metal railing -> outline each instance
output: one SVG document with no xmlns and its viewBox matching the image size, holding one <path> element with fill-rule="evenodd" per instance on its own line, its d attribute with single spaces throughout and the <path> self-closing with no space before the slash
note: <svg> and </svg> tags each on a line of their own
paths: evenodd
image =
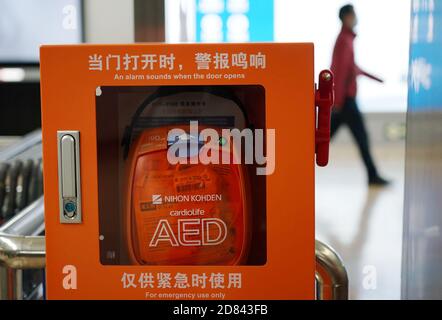
<svg viewBox="0 0 442 320">
<path fill-rule="evenodd" d="M 32 269 L 41 269 L 45 268 L 45 236 L 38 236 L 44 229 L 44 210 L 43 197 L 42 197 L 30 205 L 0 228 L 0 300 L 4 299 L 13 300 L 20 300 L 24 298 L 23 287 L 23 270 Z"/>
<path fill-rule="evenodd" d="M 19 300 L 29 297 L 23 288 L 32 289 L 32 298 L 38 298 L 42 296 L 41 285 L 38 284 L 34 287 L 28 288 L 27 284 L 32 283 L 28 278 L 31 273 L 33 277 L 37 271 L 32 271 L 35 269 L 44 269 L 45 265 L 45 240 L 44 236 L 38 236 L 44 232 L 44 209 L 43 198 L 42 196 L 25 207 L 11 218 L 7 218 L 5 223 L 0 228 L 0 300 L 5 299 L 12 299 Z M 41 158 L 41 147 L 42 137 L 41 130 L 37 130 L 25 136 L 17 142 L 1 150 L 0 155 L 0 163 L 11 163 L 20 159 L 36 159 Z M 12 201 L 17 201 L 9 195 Z"/>
<path fill-rule="evenodd" d="M 330 247 L 320 241 L 316 240 L 315 245 L 316 267 L 316 272 L 315 276 L 316 284 L 316 300 L 348 300 L 349 294 L 348 278 L 346 269 L 339 255 Z"/>
<path fill-rule="evenodd" d="M 29 268 L 32 269 L 41 269 L 45 267 L 45 240 L 43 236 L 23 236 L 11 235 L 3 232 L 10 230 L 30 231 L 29 223 L 34 216 L 36 220 L 40 220 L 44 210 L 42 199 L 39 200 L 18 216 L 0 229 L 0 265 L 3 264 L 0 268 L 0 299 L 22 299 L 23 295 L 20 289 L 22 282 L 20 270 Z M 316 300 L 348 300 L 348 279 L 346 270 L 340 258 L 335 251 L 323 243 L 317 240 L 315 245 L 316 265 Z M 38 223 L 33 223 L 34 230 L 38 230 Z"/>
<path fill-rule="evenodd" d="M 23 284 L 23 271 L 31 269 L 45 269 L 45 237 L 40 235 L 44 230 L 44 211 L 43 196 L 23 210 L 0 227 L 0 299 L 24 299 Z M 315 244 L 316 268 L 315 278 L 316 282 L 316 300 L 348 300 L 348 279 L 346 270 L 338 254 L 328 246 L 317 240 Z M 24 137 L 20 142 L 2 150 L 0 154 L 0 161 L 9 161 L 24 154 L 29 150 L 41 143 L 41 131 L 37 131 Z M 31 298 L 41 297 L 41 283 L 33 292 Z"/>
<path fill-rule="evenodd" d="M 42 236 L 28 236 L 24 235 L 20 236 L 6 233 L 12 231 L 26 232 L 31 234 L 40 228 L 44 210 L 43 203 L 43 199 L 41 198 L 1 228 L 0 231 L 0 299 L 23 299 L 23 293 L 21 292 L 22 280 L 21 270 L 26 269 L 43 269 L 45 266 L 45 238 Z M 348 279 L 346 270 L 340 258 L 334 250 L 320 241 L 316 241 L 315 249 L 316 261 L 316 300 L 348 300 Z"/>
</svg>

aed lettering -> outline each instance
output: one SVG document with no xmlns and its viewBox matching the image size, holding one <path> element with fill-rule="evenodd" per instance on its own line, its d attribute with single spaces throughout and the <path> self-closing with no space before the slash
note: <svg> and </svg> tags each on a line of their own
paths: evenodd
<svg viewBox="0 0 442 320">
<path fill-rule="evenodd" d="M 149 247 L 157 247 L 160 242 L 169 242 L 171 246 L 177 247 L 178 246 L 212 246 L 221 244 L 227 238 L 227 226 L 221 219 L 215 218 L 205 218 L 201 219 L 177 219 L 177 230 L 173 230 L 171 225 L 167 219 L 160 219 L 149 245 Z"/>
</svg>

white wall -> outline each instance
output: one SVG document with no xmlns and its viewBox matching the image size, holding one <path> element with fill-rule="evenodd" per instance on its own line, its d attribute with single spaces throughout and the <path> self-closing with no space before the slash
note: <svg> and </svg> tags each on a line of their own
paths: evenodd
<svg viewBox="0 0 442 320">
<path fill-rule="evenodd" d="M 338 9 L 345 4 L 350 3 L 354 5 L 359 18 L 357 29 L 358 36 L 355 43 L 357 63 L 364 69 L 381 77 L 387 82 L 383 85 L 363 78 L 359 80 L 359 99 L 362 110 L 379 112 L 386 111 L 397 111 L 402 112 L 406 111 L 407 91 L 407 81 L 411 0 L 275 0 L 275 40 L 283 42 L 315 42 L 315 49 L 316 71 L 330 67 L 333 45 L 340 28 L 340 22 L 338 18 Z"/>
<path fill-rule="evenodd" d="M 134 0 L 84 0 L 85 24 L 85 30 L 86 42 L 93 43 L 129 43 L 134 42 Z"/>
</svg>

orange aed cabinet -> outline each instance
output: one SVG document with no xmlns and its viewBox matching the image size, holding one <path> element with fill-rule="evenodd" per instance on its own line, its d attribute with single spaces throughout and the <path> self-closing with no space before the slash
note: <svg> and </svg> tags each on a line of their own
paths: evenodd
<svg viewBox="0 0 442 320">
<path fill-rule="evenodd" d="M 314 177 L 315 153 L 327 147 L 326 133 L 316 130 L 316 101 L 326 98 L 315 92 L 313 44 L 142 44 L 118 45 L 42 46 L 41 51 L 41 76 L 47 263 L 47 298 L 55 299 L 313 299 L 315 290 L 314 221 Z"/>
</svg>

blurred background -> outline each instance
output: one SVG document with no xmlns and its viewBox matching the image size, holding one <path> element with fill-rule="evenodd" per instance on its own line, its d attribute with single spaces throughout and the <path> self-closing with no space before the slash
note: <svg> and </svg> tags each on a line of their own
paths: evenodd
<svg viewBox="0 0 442 320">
<path fill-rule="evenodd" d="M 415 32 L 422 22 L 425 28 L 433 28 L 433 17 L 441 6 L 440 1 L 426 0 L 352 0 L 138 0 L 0 0 L 0 151 L 40 127 L 39 64 L 39 45 L 44 44 L 81 43 L 184 42 L 314 42 L 315 48 L 316 72 L 330 67 L 333 47 L 341 28 L 338 12 L 344 4 L 353 3 L 359 22 L 356 28 L 355 53 L 358 66 L 384 79 L 385 83 L 381 84 L 362 78 L 358 80 L 358 103 L 364 116 L 375 160 L 382 174 L 392 182 L 384 188 L 369 187 L 366 180 L 364 168 L 357 149 L 347 127 L 342 128 L 332 142 L 330 166 L 317 169 L 316 206 L 316 237 L 335 248 L 346 264 L 350 280 L 350 297 L 354 299 L 401 299 L 401 287 L 402 254 L 410 248 L 403 243 L 412 240 L 403 236 L 404 200 L 405 147 L 410 37 L 412 26 Z M 18 212 L 10 208 L 9 217 Z M 410 297 L 404 290 L 402 297 Z M 406 217 L 414 213 L 405 211 Z M 425 18 L 417 19 L 424 14 Z"/>
</svg>

